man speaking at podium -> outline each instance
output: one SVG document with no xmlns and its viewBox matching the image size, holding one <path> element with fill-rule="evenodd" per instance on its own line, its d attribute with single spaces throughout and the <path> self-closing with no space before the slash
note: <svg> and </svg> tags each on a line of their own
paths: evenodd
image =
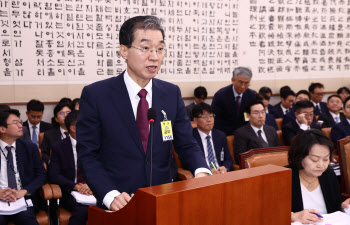
<svg viewBox="0 0 350 225">
<path fill-rule="evenodd" d="M 186 112 L 179 88 L 175 85 L 154 78 L 161 66 L 165 53 L 164 31 L 158 18 L 151 16 L 138 16 L 125 21 L 120 30 L 119 36 L 121 56 L 126 60 L 127 69 L 116 77 L 97 82 L 87 86 L 83 89 L 80 102 L 80 110 L 77 125 L 77 141 L 78 163 L 84 179 L 92 190 L 100 207 L 104 206 L 111 210 L 116 211 L 124 207 L 131 198 L 130 194 L 135 193 L 138 188 L 150 186 L 150 172 L 152 164 L 152 185 L 160 185 L 171 181 L 170 169 L 172 161 L 172 142 L 185 168 L 190 170 L 196 177 L 207 176 L 210 172 L 206 164 L 204 156 L 192 135 L 192 128 Z M 147 117 L 147 112 L 150 107 L 156 110 L 156 117 L 153 133 L 153 162 L 151 163 L 151 135 L 149 135 L 149 123 Z M 166 135 L 167 130 L 170 134 Z"/>
</svg>

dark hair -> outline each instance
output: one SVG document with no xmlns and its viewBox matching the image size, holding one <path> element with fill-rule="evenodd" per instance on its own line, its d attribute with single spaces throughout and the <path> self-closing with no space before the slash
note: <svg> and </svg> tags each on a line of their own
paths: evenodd
<svg viewBox="0 0 350 225">
<path fill-rule="evenodd" d="M 295 103 L 294 109 L 295 107 L 295 112 L 298 112 L 299 114 L 300 110 L 300 109 L 309 108 L 314 108 L 314 106 L 312 102 L 305 100 L 301 101 L 297 101 L 299 102 Z"/>
<path fill-rule="evenodd" d="M 253 100 L 251 101 L 247 104 L 246 109 L 245 108 L 246 113 L 250 114 L 251 112 L 251 107 L 258 104 L 261 104 L 265 110 L 265 107 L 262 101 L 257 100 Z"/>
<path fill-rule="evenodd" d="M 54 116 L 51 120 L 52 121 L 52 125 L 54 126 L 58 126 L 59 125 L 56 121 L 55 119 L 57 116 L 58 112 L 62 110 L 65 107 L 67 107 L 72 110 L 71 105 L 72 104 L 66 103 L 58 103 L 55 107 L 53 112 Z"/>
<path fill-rule="evenodd" d="M 286 90 L 291 90 L 291 88 L 287 85 L 282 87 L 281 86 L 279 93 L 280 91 L 280 96 L 282 96 L 282 92 L 284 92 Z"/>
<path fill-rule="evenodd" d="M 344 109 L 346 104 L 350 99 L 350 96 L 349 96 L 344 100 L 343 105 Z"/>
<path fill-rule="evenodd" d="M 0 126 L 7 128 L 7 121 L 8 117 L 12 114 L 17 115 L 15 116 L 20 117 L 20 114 L 18 110 L 16 109 L 8 109 L 6 110 L 0 110 Z"/>
<path fill-rule="evenodd" d="M 337 92 L 338 95 L 342 93 L 344 91 L 346 91 L 349 95 L 350 93 L 350 89 L 346 87 L 342 87 L 338 89 Z"/>
<path fill-rule="evenodd" d="M 1 104 L 3 105 L 0 105 L 0 111 L 8 110 L 11 108 L 7 105 L 5 104 Z"/>
<path fill-rule="evenodd" d="M 194 117 L 198 118 L 200 114 L 203 114 L 203 111 L 207 111 L 209 113 L 213 113 L 213 111 L 212 107 L 208 104 L 204 102 L 200 102 L 202 103 L 197 104 L 193 107 L 192 112 L 193 117 Z"/>
<path fill-rule="evenodd" d="M 257 93 L 256 96 L 256 100 L 260 101 L 267 100 L 269 101 L 270 99 L 271 98 L 267 95 L 263 93 Z"/>
<path fill-rule="evenodd" d="M 30 100 L 27 104 L 27 112 L 29 113 L 30 111 L 43 112 L 44 110 L 44 105 L 41 101 L 34 99 Z"/>
<path fill-rule="evenodd" d="M 259 91 L 260 94 L 266 94 L 270 93 L 272 96 L 272 91 L 269 87 L 263 86 L 265 87 L 261 87 Z"/>
<path fill-rule="evenodd" d="M 72 102 L 72 108 L 74 109 L 76 104 L 78 103 L 79 105 L 80 99 L 81 98 L 75 98 Z"/>
<path fill-rule="evenodd" d="M 332 94 L 334 95 L 330 95 L 327 99 L 327 103 L 331 98 L 335 97 L 340 99 L 342 103 L 342 100 L 340 96 L 338 95 Z"/>
<path fill-rule="evenodd" d="M 289 89 L 286 89 L 282 91 L 281 94 L 281 98 L 285 99 L 289 98 L 287 97 L 291 95 L 294 96 L 295 96 L 295 95 L 294 91 L 293 91 Z"/>
<path fill-rule="evenodd" d="M 311 97 L 310 93 L 306 90 L 301 90 L 297 92 L 296 97 L 297 98 L 300 94 L 304 94 L 308 96 L 310 101 Z"/>
<path fill-rule="evenodd" d="M 65 97 L 61 99 L 60 100 L 58 104 L 62 104 L 60 103 L 66 104 L 70 104 L 71 105 L 72 104 L 72 100 L 69 98 Z"/>
<path fill-rule="evenodd" d="M 70 131 L 71 133 L 70 126 L 75 126 L 77 121 L 79 111 L 77 110 L 73 110 L 72 112 L 67 115 L 64 121 L 66 127 L 69 133 Z"/>
<path fill-rule="evenodd" d="M 309 91 L 309 92 L 313 93 L 315 88 L 324 88 L 324 85 L 320 83 L 311 83 L 308 89 Z"/>
<path fill-rule="evenodd" d="M 289 152 L 288 153 L 288 161 L 291 167 L 297 169 L 303 169 L 302 162 L 302 161 L 305 157 L 309 155 L 310 149 L 316 144 L 327 146 L 330 152 L 330 160 L 332 159 L 333 145 L 329 138 L 319 130 L 315 129 L 314 129 L 303 131 L 296 135 L 292 141 Z"/>
<path fill-rule="evenodd" d="M 194 96 L 197 98 L 201 98 L 203 96 L 206 100 L 207 96 L 207 91 L 205 87 L 201 86 L 200 86 L 196 88 L 195 88 L 194 92 Z"/>
<path fill-rule="evenodd" d="M 164 40 L 165 37 L 164 30 L 162 26 L 161 25 L 161 20 L 158 18 L 154 16 L 137 16 L 129 19 L 125 21 L 122 25 L 120 29 L 119 36 L 119 41 L 120 45 L 124 45 L 130 48 L 132 44 L 135 39 L 135 31 L 138 29 L 147 30 L 151 29 L 152 30 L 157 30 L 161 31 Z"/>
</svg>

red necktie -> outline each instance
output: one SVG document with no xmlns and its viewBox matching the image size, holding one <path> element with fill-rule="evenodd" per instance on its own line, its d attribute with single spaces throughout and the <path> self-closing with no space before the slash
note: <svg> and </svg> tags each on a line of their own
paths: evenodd
<svg viewBox="0 0 350 225">
<path fill-rule="evenodd" d="M 146 99 L 147 92 L 145 89 L 141 89 L 138 95 L 140 98 L 140 100 L 138 104 L 136 121 L 139 132 L 144 150 L 146 154 L 147 149 L 149 132 L 149 126 L 147 118 L 147 112 L 149 107 L 148 103 Z"/>
<path fill-rule="evenodd" d="M 240 109 L 240 104 L 239 99 L 240 101 L 240 97 L 239 94 L 236 98 L 236 108 L 238 113 Z"/>
<path fill-rule="evenodd" d="M 77 167 L 77 183 L 79 184 L 80 183 L 85 184 L 86 183 L 82 177 L 79 169 Z"/>
</svg>

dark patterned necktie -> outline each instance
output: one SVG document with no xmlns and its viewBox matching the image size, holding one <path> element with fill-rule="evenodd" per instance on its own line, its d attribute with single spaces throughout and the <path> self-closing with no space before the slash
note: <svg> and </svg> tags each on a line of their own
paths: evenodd
<svg viewBox="0 0 350 225">
<path fill-rule="evenodd" d="M 37 127 L 35 125 L 31 128 L 33 129 L 32 138 L 32 142 L 38 146 L 38 137 L 36 131 Z"/>
<path fill-rule="evenodd" d="M 215 165 L 215 159 L 214 157 L 212 145 L 210 140 L 211 138 L 212 137 L 208 135 L 207 137 L 206 135 L 207 143 L 208 157 L 209 167 L 210 169 L 214 169 L 213 164 Z"/>
<path fill-rule="evenodd" d="M 149 107 L 148 103 L 146 99 L 147 92 L 145 89 L 141 89 L 138 95 L 140 98 L 140 100 L 138 104 L 136 120 L 137 125 L 141 139 L 144 150 L 145 154 L 147 150 L 149 131 L 149 126 L 147 116 L 147 112 Z"/>
<path fill-rule="evenodd" d="M 13 157 L 12 152 L 11 150 L 12 146 L 8 146 L 4 147 L 6 148 L 8 152 L 7 157 L 7 167 L 8 183 L 8 187 L 12 189 L 17 189 L 17 187 L 15 175 L 14 170 Z"/>
<path fill-rule="evenodd" d="M 236 98 L 236 107 L 238 113 L 240 109 L 240 97 L 239 94 Z"/>
<path fill-rule="evenodd" d="M 265 148 L 269 147 L 268 143 L 266 143 L 264 139 L 262 137 L 262 131 L 260 130 L 258 130 L 258 136 L 260 141 L 263 148 Z"/>
</svg>

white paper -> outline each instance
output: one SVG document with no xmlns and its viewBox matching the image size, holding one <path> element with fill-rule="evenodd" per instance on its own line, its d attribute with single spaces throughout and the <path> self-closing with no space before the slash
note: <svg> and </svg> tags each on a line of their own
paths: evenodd
<svg viewBox="0 0 350 225">
<path fill-rule="evenodd" d="M 10 203 L 1 200 L 0 203 L 0 215 L 11 215 L 27 210 L 27 204 L 23 196 L 22 198 L 18 199 L 14 202 L 10 202 Z"/>
<path fill-rule="evenodd" d="M 323 218 L 323 222 L 319 223 L 316 223 L 316 225 L 350 225 L 350 215 L 347 214 L 339 211 L 329 214 L 322 214 Z M 294 225 L 301 225 L 303 224 L 299 222 L 295 222 L 291 224 Z M 350 208 L 348 208 L 348 210 L 349 212 Z"/>
<path fill-rule="evenodd" d="M 80 194 L 80 193 L 76 191 L 72 191 L 71 194 L 76 200 L 79 203 L 85 205 L 92 206 L 96 206 L 96 199 L 93 195 L 87 196 L 89 195 Z"/>
</svg>

